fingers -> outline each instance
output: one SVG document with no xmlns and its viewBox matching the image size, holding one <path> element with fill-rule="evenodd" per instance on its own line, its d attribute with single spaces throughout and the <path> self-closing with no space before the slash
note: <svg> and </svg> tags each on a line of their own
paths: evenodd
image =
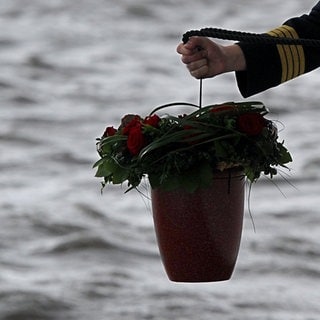
<svg viewBox="0 0 320 320">
<path fill-rule="evenodd" d="M 207 59 L 202 59 L 188 64 L 187 63 L 187 67 L 189 71 L 192 76 L 198 79 L 207 77 L 208 71 L 209 70 L 208 63 Z"/>
<path fill-rule="evenodd" d="M 208 53 L 206 49 L 206 45 L 208 40 L 202 37 L 192 37 L 186 44 L 180 43 L 177 47 L 177 51 L 181 56 L 182 61 L 187 67 L 192 76 L 196 78 L 203 78 L 207 76 L 208 70 L 208 61 L 207 59 Z"/>
<path fill-rule="evenodd" d="M 195 53 L 201 50 L 201 49 L 205 47 L 203 45 L 206 43 L 199 37 L 191 37 L 188 42 L 184 44 L 185 43 L 180 43 L 177 48 L 177 52 L 180 54 L 185 55 L 190 55 Z"/>
<path fill-rule="evenodd" d="M 181 59 L 183 63 L 188 64 L 193 62 L 199 60 L 203 59 L 207 57 L 207 50 L 203 49 L 200 48 L 202 47 L 191 45 L 192 46 L 188 46 L 188 42 L 187 44 L 180 43 L 177 48 L 177 51 L 180 55 L 181 53 Z"/>
<path fill-rule="evenodd" d="M 196 37 L 191 37 L 185 45 L 186 48 L 190 50 L 199 50 L 199 48 L 205 48 L 206 44 L 208 40 L 208 39 L 203 37 L 199 37 L 195 36 Z"/>
<path fill-rule="evenodd" d="M 208 71 L 207 51 L 203 49 L 201 50 L 199 46 L 200 41 L 196 38 L 191 38 L 186 44 L 180 43 L 177 48 L 177 52 L 181 55 L 181 60 L 187 67 L 191 75 L 197 79 L 205 77 Z"/>
<path fill-rule="evenodd" d="M 176 51 L 178 51 L 176 52 L 182 55 L 188 55 L 192 53 L 192 50 L 191 50 L 187 47 L 186 46 L 184 43 L 180 43 L 177 47 Z"/>
<path fill-rule="evenodd" d="M 184 64 L 190 64 L 190 63 L 205 59 L 207 58 L 207 51 L 205 50 L 199 50 L 187 55 L 183 55 L 182 54 L 181 59 Z"/>
</svg>

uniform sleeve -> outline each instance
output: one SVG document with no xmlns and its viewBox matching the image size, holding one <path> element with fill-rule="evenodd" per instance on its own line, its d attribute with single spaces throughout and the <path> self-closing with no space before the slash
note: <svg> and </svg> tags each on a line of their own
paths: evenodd
<svg viewBox="0 0 320 320">
<path fill-rule="evenodd" d="M 238 44 L 242 49 L 246 59 L 247 67 L 246 71 L 236 72 L 236 78 L 239 89 L 244 98 L 255 94 L 276 86 L 311 71 L 320 66 L 320 48 L 297 45 L 259 45 L 240 42 Z M 320 2 L 313 7 L 310 13 L 294 18 L 288 20 L 281 26 L 268 32 L 269 35 L 276 37 L 300 38 L 313 39 L 320 39 Z"/>
</svg>

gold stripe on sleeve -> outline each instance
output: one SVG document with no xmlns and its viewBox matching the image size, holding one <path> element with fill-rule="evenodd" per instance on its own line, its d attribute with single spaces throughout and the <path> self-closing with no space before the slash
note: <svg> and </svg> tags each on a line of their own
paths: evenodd
<svg viewBox="0 0 320 320">
<path fill-rule="evenodd" d="M 286 46 L 282 45 L 277 45 L 277 47 L 280 58 L 282 68 L 281 83 L 287 81 L 288 77 L 288 69 L 289 69 L 288 65 L 288 61 L 286 53 L 284 47 Z M 279 37 L 277 30 L 273 30 L 268 33 L 269 34 L 272 36 Z"/>
<path fill-rule="evenodd" d="M 305 57 L 303 47 L 300 45 L 277 45 L 278 50 L 280 58 L 282 70 L 281 82 L 285 82 L 298 76 L 305 72 Z M 299 38 L 299 37 L 295 30 L 291 27 L 284 25 L 280 27 L 270 31 L 268 34 L 272 36 L 279 37 L 295 38 Z"/>
<path fill-rule="evenodd" d="M 305 71 L 305 59 L 304 50 L 302 46 L 300 45 L 294 45 L 294 50 L 295 56 L 294 54 L 295 69 L 297 69 L 297 71 L 294 75 L 294 77 L 298 76 L 304 73 Z M 298 39 L 299 37 L 297 33 L 294 28 L 290 27 L 291 26 L 284 25 L 283 27 L 289 32 L 292 38 Z"/>
</svg>

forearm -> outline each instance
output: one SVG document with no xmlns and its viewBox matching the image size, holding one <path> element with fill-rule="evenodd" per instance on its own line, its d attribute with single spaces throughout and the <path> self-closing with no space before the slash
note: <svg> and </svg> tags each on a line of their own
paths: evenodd
<svg viewBox="0 0 320 320">
<path fill-rule="evenodd" d="M 224 47 L 224 52 L 226 59 L 226 64 L 225 68 L 226 68 L 225 72 L 236 71 L 242 71 L 246 70 L 246 60 L 243 52 L 240 46 L 236 44 Z"/>
<path fill-rule="evenodd" d="M 300 46 L 268 45 L 255 45 L 243 43 L 239 43 L 244 55 L 246 62 L 246 71 L 237 72 L 236 76 L 239 88 L 243 96 L 247 97 L 283 83 L 312 70 L 320 66 L 320 48 L 304 47 Z M 268 34 L 277 37 L 277 36 L 295 38 L 307 38 L 320 39 L 320 1 L 313 9 L 309 15 L 304 15 L 300 17 L 290 19 L 284 23 L 281 27 L 271 30 Z"/>
</svg>

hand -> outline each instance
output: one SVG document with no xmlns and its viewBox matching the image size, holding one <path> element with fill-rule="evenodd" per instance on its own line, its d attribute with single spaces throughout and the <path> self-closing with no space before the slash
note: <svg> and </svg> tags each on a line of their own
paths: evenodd
<svg viewBox="0 0 320 320">
<path fill-rule="evenodd" d="M 246 65 L 245 58 L 241 49 L 238 45 L 222 46 L 214 42 L 207 38 L 201 37 L 191 37 L 186 44 L 180 43 L 177 48 L 177 52 L 182 55 L 181 61 L 186 64 L 188 69 L 192 76 L 198 79 L 203 78 L 209 78 L 226 72 L 235 71 L 241 71 L 246 69 Z"/>
</svg>

